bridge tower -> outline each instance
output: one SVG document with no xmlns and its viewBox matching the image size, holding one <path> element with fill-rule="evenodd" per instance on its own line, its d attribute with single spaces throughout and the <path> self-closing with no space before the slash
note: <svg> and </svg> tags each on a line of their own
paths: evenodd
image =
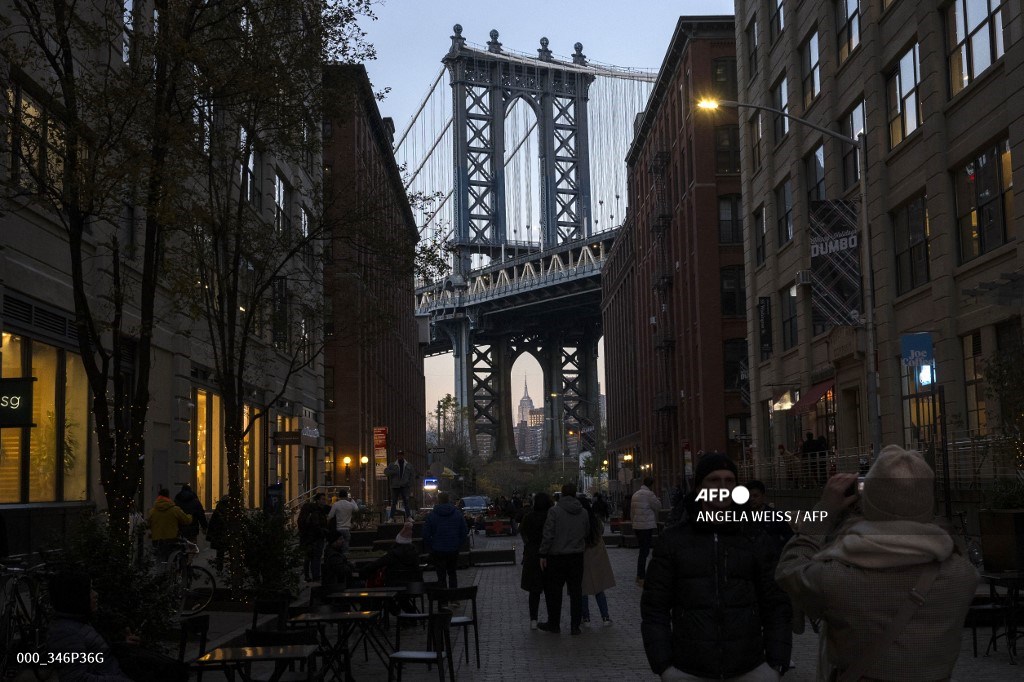
<svg viewBox="0 0 1024 682">
<path fill-rule="evenodd" d="M 499 263 L 509 243 L 505 212 L 505 119 L 519 98 L 531 107 L 538 121 L 542 251 L 592 236 L 587 106 L 589 88 L 594 78 L 578 42 L 571 63 L 555 60 L 543 37 L 536 58 L 503 52 L 498 32 L 492 29 L 486 51 L 467 46 L 460 25 L 454 25 L 451 48 L 443 60 L 449 73 L 453 97 L 455 227 L 450 245 L 455 253 L 455 267 L 444 288 L 457 295 L 467 290 L 473 254 L 482 254 Z M 477 434 L 491 435 L 496 459 L 514 456 L 511 367 L 522 352 L 535 356 L 544 371 L 544 398 L 551 417 L 546 433 L 546 455 L 552 459 L 563 457 L 568 445 L 565 439 L 568 428 L 579 429 L 584 450 L 599 418 L 596 362 L 600 315 L 538 330 L 516 324 L 504 329 L 486 329 L 469 309 L 433 320 L 436 329 L 448 336 L 455 356 L 457 399 L 461 405 L 472 406 L 468 427 L 475 448 Z"/>
</svg>

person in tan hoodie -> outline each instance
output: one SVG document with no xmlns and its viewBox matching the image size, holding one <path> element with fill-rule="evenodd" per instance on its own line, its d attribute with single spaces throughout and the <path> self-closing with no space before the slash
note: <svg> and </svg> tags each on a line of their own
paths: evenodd
<svg viewBox="0 0 1024 682">
<path fill-rule="evenodd" d="M 892 444 L 883 449 L 864 479 L 863 491 L 857 495 L 857 474 L 836 474 L 829 479 L 816 510 L 828 513 L 823 520 L 798 524 L 798 533 L 784 548 L 775 573 L 778 584 L 807 615 L 824 619 L 825 656 L 817 679 L 890 681 L 948 680 L 959 655 L 963 623 L 978 583 L 978 574 L 966 557 L 957 552 L 948 532 L 934 522 L 934 472 L 919 454 Z M 846 512 L 859 501 L 863 517 Z M 826 535 L 834 538 L 826 545 Z"/>
<path fill-rule="evenodd" d="M 177 541 L 181 527 L 191 524 L 192 517 L 175 504 L 170 498 L 168 489 L 163 488 L 158 491 L 158 496 L 153 506 L 146 515 L 150 530 L 150 535 L 157 558 L 162 562 L 167 560 Z"/>
</svg>

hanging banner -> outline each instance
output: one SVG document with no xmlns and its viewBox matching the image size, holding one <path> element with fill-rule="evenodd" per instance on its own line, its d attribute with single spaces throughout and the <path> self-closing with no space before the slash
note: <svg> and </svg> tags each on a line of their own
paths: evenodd
<svg viewBox="0 0 1024 682">
<path fill-rule="evenodd" d="M 759 332 L 760 352 L 762 360 L 766 360 L 771 356 L 773 349 L 772 326 L 771 297 L 759 297 L 758 302 L 758 314 Z"/>
<path fill-rule="evenodd" d="M 932 336 L 930 332 L 900 334 L 901 346 L 901 359 L 903 367 L 914 367 L 929 366 L 933 364 L 934 360 Z"/>
<path fill-rule="evenodd" d="M 388 448 L 387 437 L 388 431 L 387 427 L 374 427 L 373 432 L 373 445 L 375 469 L 375 475 L 378 480 L 385 480 L 385 470 L 388 464 L 387 457 Z"/>
<path fill-rule="evenodd" d="M 862 307 L 861 295 L 860 238 L 858 224 L 858 203 L 845 201 L 813 201 L 811 205 L 809 227 L 810 231 L 811 269 L 813 274 L 812 291 L 812 320 L 816 333 L 836 326 L 860 324 Z"/>
</svg>

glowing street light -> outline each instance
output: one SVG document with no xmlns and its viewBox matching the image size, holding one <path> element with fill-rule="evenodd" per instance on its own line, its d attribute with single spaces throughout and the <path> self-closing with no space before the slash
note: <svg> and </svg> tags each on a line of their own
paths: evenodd
<svg viewBox="0 0 1024 682">
<path fill-rule="evenodd" d="M 867 182 L 867 143 L 865 130 L 861 130 L 855 138 L 831 130 L 772 107 L 735 101 L 704 98 L 697 101 L 697 108 L 706 111 L 714 111 L 721 107 L 746 108 L 769 112 L 800 124 L 858 149 L 860 172 L 860 211 L 862 260 L 864 264 L 864 281 L 863 289 L 865 313 L 864 318 L 867 345 L 866 362 L 866 387 L 869 423 L 872 440 L 873 455 L 877 457 L 881 444 L 882 433 L 877 381 L 878 375 L 876 352 L 876 335 L 874 311 L 874 291 L 871 238 L 868 221 Z"/>
</svg>

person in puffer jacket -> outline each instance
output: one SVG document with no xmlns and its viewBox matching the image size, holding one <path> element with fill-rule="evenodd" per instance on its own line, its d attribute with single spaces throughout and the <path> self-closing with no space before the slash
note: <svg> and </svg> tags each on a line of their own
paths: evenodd
<svg viewBox="0 0 1024 682">
<path fill-rule="evenodd" d="M 435 569 L 440 587 L 453 589 L 457 587 L 457 571 L 458 555 L 464 541 L 468 535 L 468 530 L 463 513 L 450 503 L 450 494 L 442 492 L 437 495 L 437 503 L 426 519 L 422 534 L 424 545 L 430 555 L 431 562 Z"/>
<path fill-rule="evenodd" d="M 688 496 L 687 515 L 681 523 L 665 530 L 656 543 L 641 598 L 641 632 L 650 667 L 665 682 L 680 680 L 734 679 L 746 682 L 776 682 L 785 671 L 790 660 L 792 642 L 790 600 L 775 582 L 776 555 L 764 530 L 757 524 L 726 520 L 720 523 L 702 516 L 698 512 L 737 510 L 730 499 L 698 502 L 694 493 Z M 695 472 L 695 488 L 733 488 L 736 484 L 736 466 L 727 456 L 715 453 L 702 457 Z"/>
<path fill-rule="evenodd" d="M 539 553 L 541 568 L 544 572 L 544 587 L 548 621 L 538 624 L 538 629 L 551 633 L 559 633 L 563 585 L 568 593 L 570 601 L 570 622 L 572 635 L 581 635 L 582 609 L 582 585 L 586 539 L 590 529 L 589 517 L 576 496 L 577 490 L 575 484 L 567 483 L 562 486 L 560 499 L 548 512 L 544 525 Z"/>
<path fill-rule="evenodd" d="M 654 531 L 657 527 L 658 515 L 662 507 L 661 501 L 653 492 L 654 481 L 653 477 L 648 476 L 643 479 L 643 486 L 633 494 L 631 501 L 631 520 L 632 528 L 637 537 L 639 549 L 636 574 L 636 581 L 639 586 L 643 587 L 646 571 L 647 561 L 651 546 Z"/>
</svg>

